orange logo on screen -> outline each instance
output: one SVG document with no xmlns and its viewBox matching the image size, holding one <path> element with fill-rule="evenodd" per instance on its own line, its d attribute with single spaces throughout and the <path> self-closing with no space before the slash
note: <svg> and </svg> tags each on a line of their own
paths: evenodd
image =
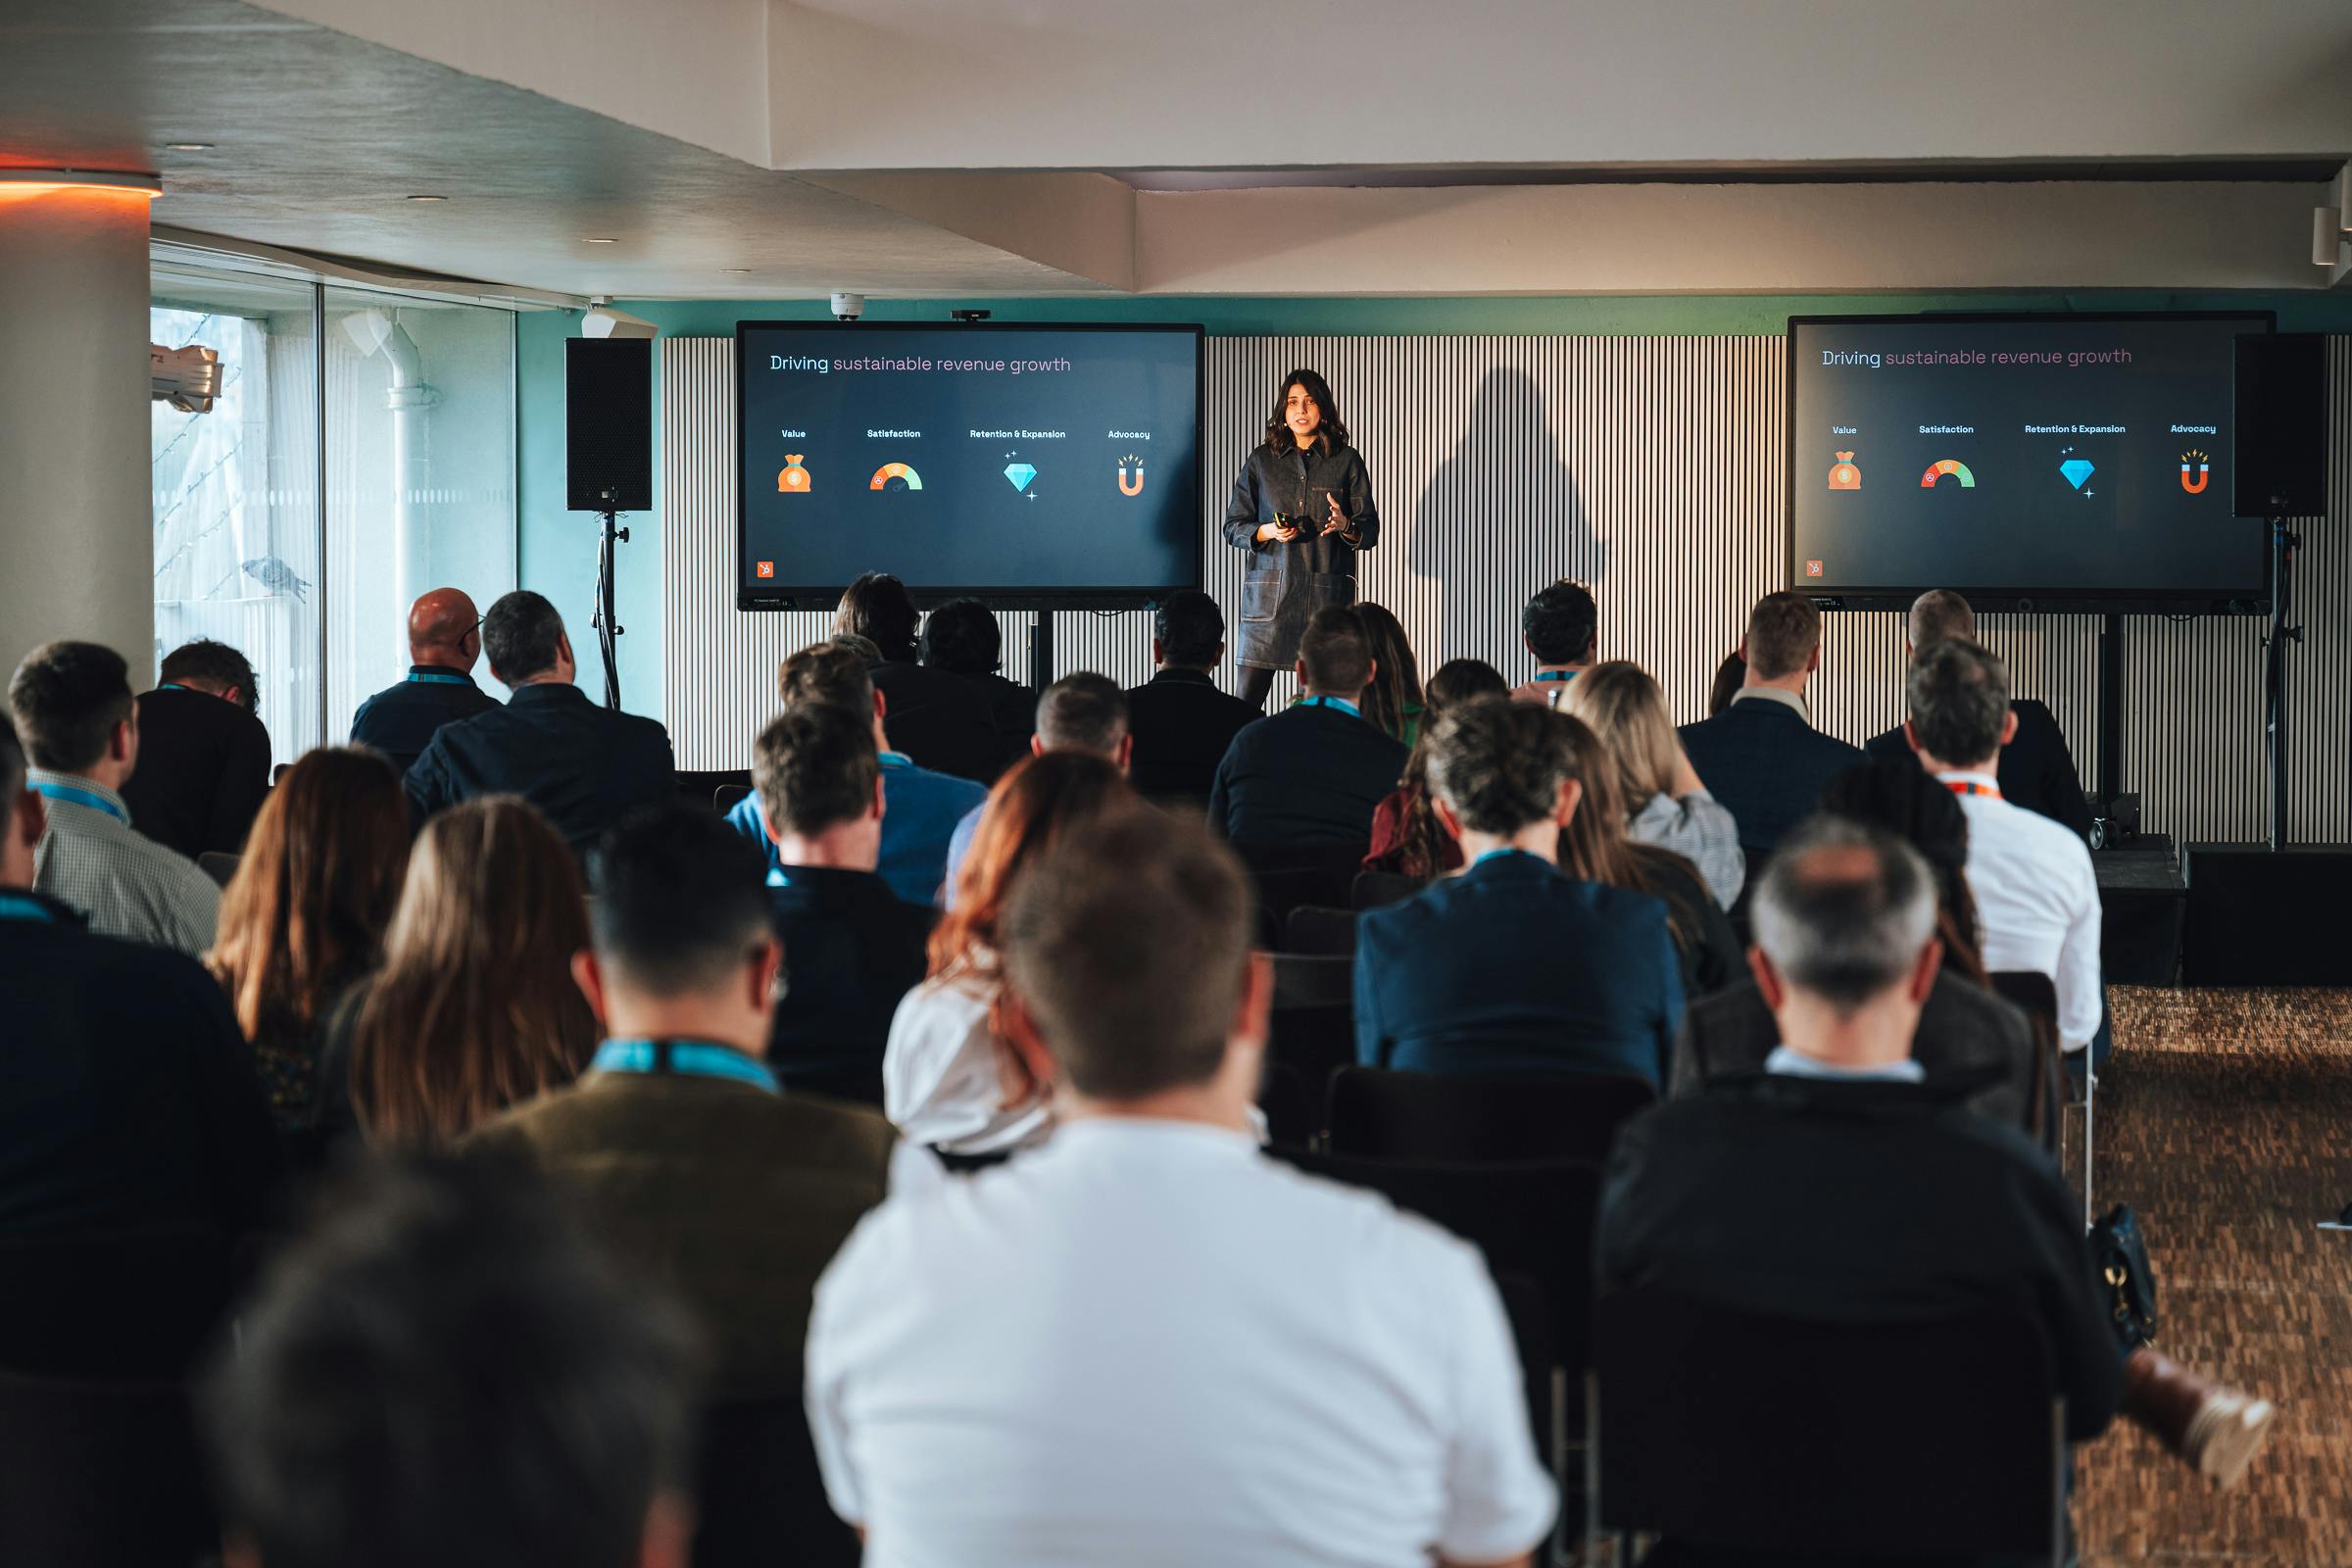
<svg viewBox="0 0 2352 1568">
<path fill-rule="evenodd" d="M 779 473 L 777 486 L 779 493 L 808 493 L 811 488 L 810 475 L 803 465 L 803 455 L 787 455 L 787 465 Z"/>
<path fill-rule="evenodd" d="M 2200 450 L 2193 449 L 2180 455 L 2180 481 L 2182 489 L 2191 495 L 2201 493 L 2206 489 L 2209 478 L 2209 466 L 2207 455 Z"/>
<path fill-rule="evenodd" d="M 1822 560 L 1809 560 L 1804 563 L 1805 575 L 1810 578 L 1820 578 L 1824 576 L 1825 564 Z"/>
<path fill-rule="evenodd" d="M 770 561 L 760 561 L 756 564 L 756 576 L 760 579 L 772 579 L 775 574 L 774 563 Z"/>
</svg>

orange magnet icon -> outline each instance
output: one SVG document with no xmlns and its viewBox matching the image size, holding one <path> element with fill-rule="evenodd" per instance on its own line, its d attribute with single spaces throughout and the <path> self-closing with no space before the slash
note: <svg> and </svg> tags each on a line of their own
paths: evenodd
<svg viewBox="0 0 2352 1568">
<path fill-rule="evenodd" d="M 777 487 L 781 493 L 808 493 L 811 488 L 811 477 L 803 465 L 803 455 L 787 455 L 787 465 L 779 473 Z"/>
<path fill-rule="evenodd" d="M 1131 455 L 1121 459 L 1117 471 L 1118 487 L 1122 495 L 1133 497 L 1143 494 L 1145 480 L 1144 467 L 1140 458 Z"/>
<path fill-rule="evenodd" d="M 2209 477 L 2209 466 L 2207 455 L 2200 450 L 2193 449 L 2180 455 L 2180 481 L 2182 489 L 2191 495 L 2201 493 L 2206 489 Z"/>
<path fill-rule="evenodd" d="M 1839 451 L 1836 453 L 1837 461 L 1828 472 L 1828 489 L 1835 491 L 1853 491 L 1860 489 L 1861 479 L 1860 471 L 1853 462 L 1854 453 L 1850 451 Z"/>
</svg>

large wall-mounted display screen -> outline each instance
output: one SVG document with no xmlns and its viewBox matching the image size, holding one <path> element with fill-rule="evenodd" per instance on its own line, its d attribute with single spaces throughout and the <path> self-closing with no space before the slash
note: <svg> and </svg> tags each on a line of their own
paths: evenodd
<svg viewBox="0 0 2352 1568">
<path fill-rule="evenodd" d="M 2219 605 L 2267 597 L 2266 525 L 2232 515 L 2235 339 L 2273 328 L 2269 315 L 2087 316 L 1802 318 L 1789 320 L 1791 586 L 1829 596 L 1886 601 L 1934 587 L 1953 587 L 1986 603 L 2114 599 Z"/>
<path fill-rule="evenodd" d="M 1001 607 L 1146 600 L 1201 583 L 1200 401 L 1201 330 L 1196 326 L 740 322 L 737 333 L 740 448 L 739 606 L 828 605 L 863 571 L 891 571 L 927 599 L 960 591 L 984 595 Z"/>
</svg>

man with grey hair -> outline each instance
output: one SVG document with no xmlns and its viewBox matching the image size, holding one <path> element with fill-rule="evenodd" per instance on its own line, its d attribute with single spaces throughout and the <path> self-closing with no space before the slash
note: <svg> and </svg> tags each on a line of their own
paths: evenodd
<svg viewBox="0 0 2352 1568">
<path fill-rule="evenodd" d="M 2018 1130 L 1967 1112 L 1958 1090 L 1927 1083 L 1909 1052 L 1915 1026 L 1941 960 L 1931 873 L 1910 847 L 1860 823 L 1817 816 L 1790 833 L 1754 894 L 1751 967 L 1783 1035 L 1762 1075 L 1658 1107 L 1619 1131 L 1602 1194 L 1597 1247 L 1599 1291 L 1648 1286 L 1696 1302 L 1769 1317 L 1872 1325 L 1945 1320 L 1990 1304 L 2027 1306 L 2046 1329 L 2072 1442 L 2096 1437 L 2121 1408 L 2204 1472 L 2227 1483 L 2240 1474 L 2273 1418 L 2269 1404 L 2208 1383 L 2142 1348 L 2127 1354 L 2108 1321 L 2101 1285 L 2071 1196 L 2052 1162 Z"/>
<path fill-rule="evenodd" d="M 2043 703 L 2030 699 L 2011 702 L 2018 722 L 2015 737 L 2001 750 L 1996 772 L 2003 795 L 2011 804 L 2058 821 L 2086 840 L 2092 831 L 2092 814 L 2063 732 L 2054 714 Z M 1949 589 L 1931 589 L 1914 600 L 1906 618 L 1906 660 L 1940 641 L 1977 638 L 1975 613 L 1965 597 Z M 1874 760 L 1910 758 L 1912 754 L 1903 726 L 1898 725 L 1867 741 L 1864 749 Z"/>
<path fill-rule="evenodd" d="M 1995 763 L 2019 728 L 2001 661 L 1979 643 L 1949 637 L 1926 647 L 1914 659 L 1909 681 L 1910 716 L 1903 730 L 1921 765 L 1958 795 L 1969 823 L 1965 875 L 1978 909 L 1986 970 L 2037 972 L 2051 978 L 2057 994 L 2059 1034 L 2066 1053 L 2082 1053 L 2100 1033 L 2104 1006 L 2100 973 L 2101 905 L 2091 860 L 2082 840 L 2056 822 L 2008 801 Z"/>
<path fill-rule="evenodd" d="M 1109 677 L 1087 670 L 1064 676 L 1047 687 L 1036 704 L 1034 731 L 1026 747 L 1033 757 L 1054 751 L 1083 752 L 1102 757 L 1125 773 L 1130 769 L 1134 743 L 1126 695 Z M 948 849 L 944 901 L 952 908 L 960 869 L 978 831 L 987 804 L 985 799 L 971 807 L 955 827 Z"/>
</svg>

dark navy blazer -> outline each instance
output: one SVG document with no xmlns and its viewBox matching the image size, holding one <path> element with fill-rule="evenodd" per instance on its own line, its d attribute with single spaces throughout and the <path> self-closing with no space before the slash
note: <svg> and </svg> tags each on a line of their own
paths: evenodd
<svg viewBox="0 0 2352 1568">
<path fill-rule="evenodd" d="M 675 788 L 671 748 L 663 726 L 653 719 L 603 709 L 569 683 L 540 683 L 517 688 L 507 705 L 442 727 L 405 776 L 404 785 L 417 823 L 458 802 L 492 793 L 519 793 L 542 811 L 575 852 L 583 852 L 631 809 L 669 801 Z"/>
<path fill-rule="evenodd" d="M 1241 843 L 1369 843 L 1373 815 L 1381 801 L 1396 786 L 1408 755 L 1407 749 L 1372 723 L 1338 707 L 1301 704 L 1241 728 L 1214 773 L 1208 805 L 1208 823 L 1226 838 Z"/>
<path fill-rule="evenodd" d="M 367 746 L 382 754 L 400 773 L 412 766 L 444 724 L 471 717 L 502 705 L 480 689 L 466 673 L 442 666 L 413 664 L 408 678 L 365 700 L 357 710 L 350 734 L 351 743 Z"/>
<path fill-rule="evenodd" d="M 1686 1002 L 1665 904 L 1652 898 L 1569 877 L 1538 856 L 1507 852 L 1494 855 L 1403 902 L 1359 915 L 1353 986 L 1357 1059 L 1363 1065 L 1428 1072 L 1498 1074 L 1598 1072 L 1637 1075 L 1662 1085 Z"/>
<path fill-rule="evenodd" d="M 1700 781 L 1734 816 L 1753 886 L 1773 849 L 1790 828 L 1817 809 L 1820 797 L 1831 778 L 1866 760 L 1862 751 L 1813 728 L 1796 709 L 1769 697 L 1737 700 L 1722 714 L 1680 728 L 1682 743 Z"/>
</svg>

